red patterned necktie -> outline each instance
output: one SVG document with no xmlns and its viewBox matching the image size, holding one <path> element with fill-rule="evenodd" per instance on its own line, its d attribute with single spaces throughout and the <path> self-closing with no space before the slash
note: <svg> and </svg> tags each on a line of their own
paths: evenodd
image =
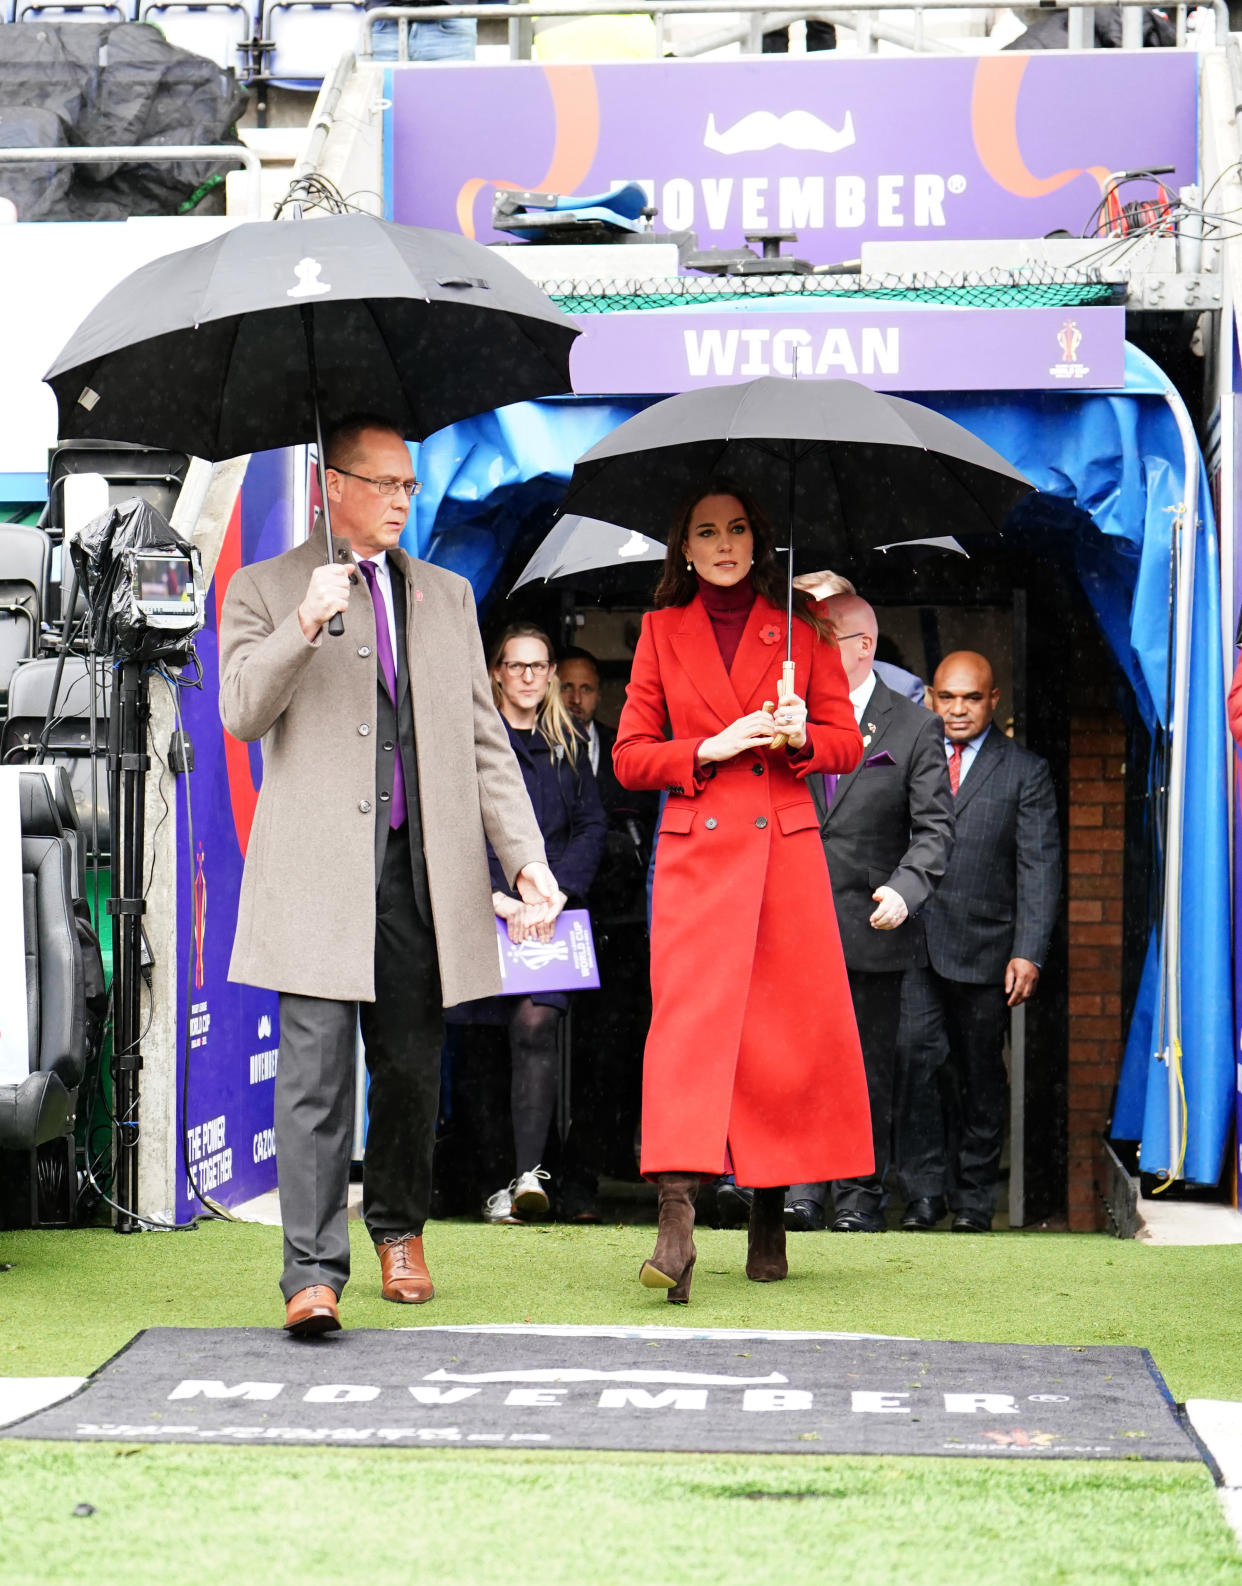
<svg viewBox="0 0 1242 1586">
<path fill-rule="evenodd" d="M 963 745 L 957 741 L 950 745 L 950 758 L 948 763 L 949 777 L 952 794 L 956 797 L 958 793 L 960 785 L 962 770 Z"/>
</svg>

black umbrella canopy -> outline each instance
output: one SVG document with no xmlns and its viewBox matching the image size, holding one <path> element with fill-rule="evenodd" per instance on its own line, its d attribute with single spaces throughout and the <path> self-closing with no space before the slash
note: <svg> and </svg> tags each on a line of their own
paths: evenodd
<svg viewBox="0 0 1242 1586">
<path fill-rule="evenodd" d="M 877 546 L 934 534 L 966 539 L 997 532 L 1010 509 L 1034 487 L 998 453 L 961 426 L 916 403 L 885 395 L 848 380 L 798 380 L 767 377 L 746 384 L 705 388 L 669 398 L 632 417 L 589 450 L 577 463 L 561 510 L 606 519 L 666 541 L 680 507 L 711 479 L 725 479 L 750 492 L 769 516 L 783 545 L 792 522 L 795 561 L 804 568 L 858 564 Z"/>
<path fill-rule="evenodd" d="M 316 390 L 324 430 L 353 412 L 382 413 L 413 441 L 462 418 L 508 403 L 571 391 L 567 359 L 577 329 L 536 286 L 497 254 L 462 236 L 352 215 L 243 224 L 205 244 L 156 260 L 125 278 L 86 318 L 45 377 L 57 396 L 61 438 L 116 439 L 175 449 L 210 460 L 314 440 Z M 308 332 L 313 336 L 315 380 L 312 388 Z"/>
<path fill-rule="evenodd" d="M 538 582 L 569 581 L 580 575 L 611 570 L 619 573 L 630 566 L 665 562 L 664 544 L 614 524 L 573 515 L 559 517 L 553 528 L 537 549 L 510 590 L 511 594 L 526 585 Z"/>
</svg>

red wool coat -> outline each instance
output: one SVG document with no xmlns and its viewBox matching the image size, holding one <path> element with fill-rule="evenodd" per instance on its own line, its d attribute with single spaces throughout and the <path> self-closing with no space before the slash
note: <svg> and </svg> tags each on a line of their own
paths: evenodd
<svg viewBox="0 0 1242 1586">
<path fill-rule="evenodd" d="M 727 1148 L 739 1183 L 759 1187 L 865 1175 L 873 1170 L 871 1127 L 863 1064 L 815 809 L 802 779 L 811 771 L 844 773 L 856 767 L 863 751 L 839 655 L 802 620 L 794 620 L 795 685 L 807 704 L 813 757 L 794 767 L 784 750 L 751 752 L 696 772 L 696 745 L 776 695 L 785 649 L 785 613 L 758 597 L 728 674 L 707 614 L 698 596 L 689 604 L 645 616 L 613 753 L 617 778 L 629 790 L 668 790 L 657 850 L 651 944 L 653 1013 L 644 1057 L 642 1171 L 722 1172 Z"/>
</svg>

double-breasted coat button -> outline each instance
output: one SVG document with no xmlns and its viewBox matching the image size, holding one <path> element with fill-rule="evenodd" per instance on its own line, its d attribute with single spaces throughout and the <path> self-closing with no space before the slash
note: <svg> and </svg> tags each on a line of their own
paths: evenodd
<svg viewBox="0 0 1242 1586">
<path fill-rule="evenodd" d="M 755 826 L 760 829 L 766 828 L 768 823 L 767 818 L 760 816 L 755 821 Z"/>
<path fill-rule="evenodd" d="M 718 823 L 716 817 L 708 817 L 705 823 L 707 829 L 712 830 L 716 829 Z"/>
<path fill-rule="evenodd" d="M 369 646 L 364 645 L 358 648 L 357 654 L 364 659 L 370 655 L 371 651 Z"/>
<path fill-rule="evenodd" d="M 366 723 L 359 724 L 358 731 L 359 735 L 366 737 L 370 732 L 370 726 Z"/>
<path fill-rule="evenodd" d="M 360 812 L 365 814 L 370 813 L 372 809 L 372 803 L 368 800 L 364 799 L 359 801 L 358 808 Z"/>
<path fill-rule="evenodd" d="M 762 764 L 758 762 L 753 763 L 751 768 L 754 775 L 761 776 L 764 772 L 764 768 Z"/>
</svg>

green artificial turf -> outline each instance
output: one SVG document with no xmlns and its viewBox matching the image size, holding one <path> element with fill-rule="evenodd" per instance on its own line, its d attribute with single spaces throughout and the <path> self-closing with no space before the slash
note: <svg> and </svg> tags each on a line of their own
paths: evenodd
<svg viewBox="0 0 1242 1586">
<path fill-rule="evenodd" d="M 1242 1583 L 1242 1559 L 1203 1466 L 1136 1463 L 1005 1464 L 989 1460 L 776 1458 L 457 1451 L 128 1447 L 0 1441 L 0 1583 L 119 1585 L 192 1578 L 316 1584 L 425 1582 L 535 1586 L 791 1586 L 840 1579 L 852 1586 L 1136 1586 L 1158 1580 L 1184 1586 Z M 872 1331 L 925 1338 L 1149 1346 L 1176 1397 L 1242 1398 L 1241 1247 L 1153 1247 L 1086 1235 L 791 1237 L 791 1279 L 782 1285 L 750 1285 L 742 1274 L 745 1234 L 702 1230 L 691 1306 L 674 1308 L 635 1281 L 651 1228 L 498 1228 L 452 1223 L 431 1226 L 426 1243 L 439 1294 L 420 1310 L 382 1303 L 364 1229 L 354 1224 L 356 1277 L 342 1304 L 346 1326 L 381 1327 L 470 1322 L 631 1323 Z M 85 1375 L 145 1326 L 277 1325 L 279 1230 L 209 1223 L 192 1233 L 119 1237 L 105 1230 L 0 1234 L 0 1258 L 15 1265 L 0 1277 L 0 1375 Z"/>
<path fill-rule="evenodd" d="M 1108 1464 L 1015 1467 L 982 1461 L 713 1458 L 419 1453 L 409 1458 L 362 1451 L 59 1447 L 29 1444 L 20 1466 L 20 1504 L 4 1503 L 0 1576 L 8 1586 L 106 1586 L 151 1581 L 346 1583 L 462 1582 L 477 1586 L 792 1586 L 829 1581 L 850 1586 L 1205 1586 L 1242 1581 L 1242 1567 L 1205 1471 L 1195 1466 Z M 82 1502 L 97 1511 L 87 1519 L 71 1513 Z"/>
<path fill-rule="evenodd" d="M 473 1323 L 615 1323 L 858 1331 L 931 1338 L 1038 1343 L 1143 1345 L 1150 1348 L 1176 1397 L 1242 1398 L 1242 1246 L 1159 1247 L 1096 1236 L 1062 1234 L 790 1236 L 791 1277 L 779 1285 L 752 1285 L 743 1275 L 745 1232 L 696 1230 L 699 1253 L 690 1306 L 677 1308 L 636 1282 L 639 1265 L 652 1247 L 650 1227 L 494 1227 L 463 1223 L 431 1224 L 425 1244 L 438 1295 L 427 1308 L 397 1307 L 378 1299 L 378 1266 L 361 1224 L 352 1223 L 354 1276 L 342 1299 L 345 1326 L 376 1327 Z M 0 1279 L 0 1375 L 86 1375 L 144 1326 L 269 1326 L 281 1321 L 279 1230 L 250 1224 L 205 1223 L 191 1233 L 118 1236 L 105 1229 L 0 1234 L 0 1259 L 15 1263 Z"/>
</svg>

